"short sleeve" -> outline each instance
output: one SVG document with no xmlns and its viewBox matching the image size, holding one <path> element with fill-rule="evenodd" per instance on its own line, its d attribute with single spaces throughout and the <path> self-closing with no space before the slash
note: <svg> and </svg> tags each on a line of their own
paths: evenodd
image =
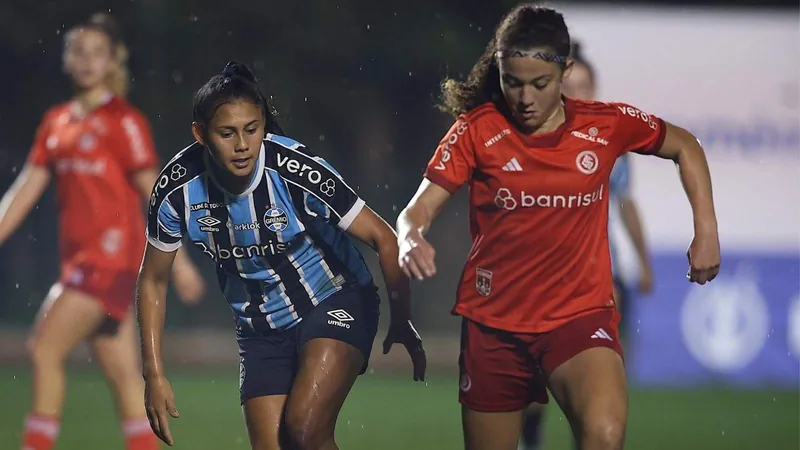
<svg viewBox="0 0 800 450">
<path fill-rule="evenodd" d="M 629 196 L 630 190 L 630 155 L 624 154 L 618 158 L 611 172 L 609 187 L 611 195 L 621 198 L 625 198 Z"/>
<path fill-rule="evenodd" d="M 311 156 L 302 151 L 305 147 L 298 146 L 292 149 L 287 148 L 285 152 L 276 156 L 281 177 L 305 192 L 303 201 L 308 211 L 324 217 L 331 223 L 346 231 L 366 204 L 364 200 L 352 189 L 329 163 L 320 157 Z"/>
<path fill-rule="evenodd" d="M 471 132 L 468 122 L 461 116 L 453 125 L 437 147 L 435 153 L 428 163 L 425 173 L 426 178 L 451 193 L 456 191 L 471 178 L 475 165 L 475 151 Z"/>
<path fill-rule="evenodd" d="M 619 146 L 621 153 L 634 152 L 644 154 L 654 154 L 660 150 L 663 144 L 666 132 L 666 125 L 663 120 L 653 115 L 648 114 L 630 105 L 619 103 L 616 103 L 618 119 L 614 134 L 615 143 Z"/>
<path fill-rule="evenodd" d="M 148 242 L 153 246 L 158 249 L 165 252 L 173 252 L 181 248 L 183 233 L 182 220 L 178 210 L 182 209 L 181 205 L 174 205 L 174 203 L 179 203 L 183 201 L 175 196 L 182 196 L 183 189 L 179 189 L 166 197 L 158 204 L 150 206 L 148 214 L 147 227 L 146 233 Z"/>
<path fill-rule="evenodd" d="M 32 147 L 28 156 L 28 163 L 36 166 L 47 167 L 50 165 L 49 152 L 47 146 L 51 129 L 50 120 L 50 114 L 48 113 L 43 118 L 37 129 Z"/>
<path fill-rule="evenodd" d="M 130 111 L 125 113 L 120 122 L 120 126 L 116 136 L 116 148 L 118 148 L 120 160 L 126 172 L 134 172 L 145 169 L 155 168 L 158 160 L 149 123 L 141 113 L 134 111 Z"/>
</svg>

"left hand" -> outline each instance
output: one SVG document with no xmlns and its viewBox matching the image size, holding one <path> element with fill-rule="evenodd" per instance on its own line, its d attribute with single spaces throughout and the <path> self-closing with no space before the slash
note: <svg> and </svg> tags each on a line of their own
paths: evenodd
<svg viewBox="0 0 800 450">
<path fill-rule="evenodd" d="M 695 233 L 695 236 L 687 252 L 687 256 L 689 263 L 689 271 L 686 276 L 688 280 L 702 285 L 714 279 L 718 274 L 721 262 L 719 238 L 717 233 L 713 233 L 703 234 Z"/>
<path fill-rule="evenodd" d="M 426 356 L 420 336 L 409 319 L 391 323 L 385 339 L 383 343 L 383 355 L 388 354 L 391 348 L 394 343 L 402 344 L 408 352 L 412 360 L 414 381 L 424 381 L 427 363 Z"/>
<path fill-rule="evenodd" d="M 654 280 L 652 268 L 646 265 L 640 272 L 638 287 L 638 291 L 642 294 L 648 294 L 652 292 L 653 288 Z"/>
</svg>

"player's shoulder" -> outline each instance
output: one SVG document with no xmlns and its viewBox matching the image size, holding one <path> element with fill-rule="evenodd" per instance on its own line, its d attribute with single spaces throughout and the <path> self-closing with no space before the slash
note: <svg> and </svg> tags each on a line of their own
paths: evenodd
<svg viewBox="0 0 800 450">
<path fill-rule="evenodd" d="M 459 116 L 447 134 L 442 140 L 442 143 L 454 144 L 461 139 L 461 136 L 466 135 L 471 139 L 473 144 L 482 144 L 477 147 L 488 147 L 511 133 L 512 126 L 508 120 L 497 107 L 494 102 L 486 102 Z"/>
<path fill-rule="evenodd" d="M 124 98 L 116 97 L 117 96 L 111 98 L 106 106 L 102 111 L 106 118 L 125 126 L 127 122 L 132 122 L 136 124 L 145 124 L 149 122 L 145 114 L 137 107 Z"/>
<path fill-rule="evenodd" d="M 61 118 L 61 122 L 67 123 L 71 109 L 71 102 L 63 102 L 51 106 L 43 112 L 41 122 L 43 124 L 57 124 Z"/>
<path fill-rule="evenodd" d="M 330 164 L 302 143 L 290 137 L 268 133 L 264 140 L 265 149 L 266 151 L 265 164 L 267 168 L 275 170 L 282 174 L 290 173 L 295 174 L 300 172 L 304 173 L 309 170 L 319 170 L 320 166 L 325 169 L 335 171 Z"/>
<path fill-rule="evenodd" d="M 593 100 L 589 100 L 566 98 L 577 119 L 590 117 L 595 118 L 601 117 L 616 118 L 620 114 L 616 103 Z"/>
<path fill-rule="evenodd" d="M 168 161 L 159 174 L 157 181 L 153 189 L 151 199 L 151 207 L 160 204 L 171 193 L 195 179 L 206 172 L 206 166 L 203 160 L 205 149 L 201 144 L 195 142 L 177 153 L 173 158 Z"/>
</svg>

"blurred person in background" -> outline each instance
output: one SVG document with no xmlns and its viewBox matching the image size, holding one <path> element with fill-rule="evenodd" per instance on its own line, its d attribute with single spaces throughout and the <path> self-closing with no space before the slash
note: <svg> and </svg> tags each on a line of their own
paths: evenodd
<svg viewBox="0 0 800 450">
<path fill-rule="evenodd" d="M 693 213 L 695 232 L 688 254 L 688 280 L 703 285 L 718 275 L 720 252 L 710 173 L 701 145 L 689 132 L 627 104 L 590 102 L 562 96 L 562 83 L 573 67 L 569 31 L 560 12 L 532 4 L 520 4 L 504 16 L 491 41 L 465 81 L 447 79 L 443 84 L 443 108 L 456 119 L 430 160 L 418 190 L 397 220 L 401 268 L 421 281 L 436 274 L 435 249 L 423 238 L 446 202 L 464 183 L 470 186 L 470 228 L 473 244 L 460 281 L 453 313 L 462 316 L 460 398 L 465 446 L 468 450 L 512 450 L 518 447 L 526 410 L 531 403 L 549 403 L 548 389 L 563 411 L 581 450 L 622 450 L 628 417 L 627 381 L 618 330 L 619 316 L 614 299 L 607 221 L 609 209 L 608 187 L 614 163 L 620 155 L 633 151 L 675 161 Z"/>
<path fill-rule="evenodd" d="M 651 293 L 653 282 L 652 268 L 637 207 L 630 190 L 630 153 L 619 155 L 612 170 L 609 183 L 609 239 L 614 287 L 614 297 L 621 317 L 620 334 L 624 340 L 625 306 L 633 288 L 642 294 Z M 583 100 L 592 101 L 596 99 L 596 73 L 593 66 L 584 56 L 580 42 L 573 40 L 571 54 L 573 63 L 571 73 L 562 83 L 562 93 L 567 97 Z M 544 405 L 535 403 L 527 409 L 520 443 L 519 450 L 540 450 L 542 446 L 542 424 Z M 636 251 L 639 264 L 634 271 L 621 266 L 619 254 L 620 250 L 619 235 L 616 231 L 621 226 L 625 233 L 624 237 L 631 240 Z M 638 276 L 637 286 L 631 286 L 631 282 Z"/>
<path fill-rule="evenodd" d="M 153 191 L 147 226 L 147 245 L 138 283 L 138 310 L 146 386 L 146 409 L 155 433 L 170 446 L 174 443 L 168 422 L 170 417 L 178 417 L 173 391 L 166 377 L 161 353 L 166 285 L 176 253 L 185 240 L 200 248 L 216 265 L 219 287 L 236 317 L 236 332 L 240 358 L 240 398 L 252 449 L 336 450 L 335 427 L 339 412 L 357 377 L 366 372 L 379 320 L 380 301 L 374 279 L 352 237 L 359 240 L 377 252 L 390 303 L 390 322 L 383 349 L 386 354 L 395 342 L 404 345 L 412 358 L 415 380 L 424 380 L 426 361 L 422 341 L 411 323 L 410 281 L 398 265 L 397 237 L 391 227 L 373 212 L 330 164 L 296 141 L 284 136 L 273 109 L 260 89 L 252 72 L 241 63 L 229 62 L 220 74 L 214 75 L 195 93 L 192 129 L 196 141 L 166 164 Z"/>
<path fill-rule="evenodd" d="M 65 360 L 80 342 L 88 342 L 114 393 L 127 450 L 155 450 L 159 443 L 150 429 L 144 408 L 144 393 L 137 351 L 138 342 L 132 310 L 136 280 L 145 240 L 142 198 L 148 199 L 158 174 L 157 159 L 147 119 L 125 99 L 128 87 L 127 52 L 112 16 L 96 13 L 88 21 L 73 28 L 64 35 L 63 69 L 70 76 L 75 92 L 71 100 L 48 109 L 39 127 L 27 163 L 18 178 L 0 202 L 0 245 L 19 227 L 53 178 L 56 182 L 59 213 L 59 232 L 61 277 L 50 291 L 39 312 L 29 344 L 33 367 L 32 405 L 25 422 L 22 448 L 26 450 L 47 450 L 52 448 L 58 436 L 66 386 Z M 177 292 L 185 302 L 195 303 L 203 293 L 204 283 L 187 256 L 183 253 L 173 272 Z"/>
</svg>

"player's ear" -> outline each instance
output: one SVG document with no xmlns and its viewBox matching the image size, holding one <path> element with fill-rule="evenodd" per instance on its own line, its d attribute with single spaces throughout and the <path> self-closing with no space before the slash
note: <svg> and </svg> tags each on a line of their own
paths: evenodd
<svg viewBox="0 0 800 450">
<path fill-rule="evenodd" d="M 565 67 L 562 73 L 562 81 L 567 78 L 568 78 L 572 70 L 574 65 L 574 61 L 572 57 L 568 57 Z"/>
<path fill-rule="evenodd" d="M 196 122 L 192 122 L 192 133 L 196 141 L 202 145 L 206 146 L 205 140 L 203 134 L 203 129 L 201 125 Z"/>
</svg>

